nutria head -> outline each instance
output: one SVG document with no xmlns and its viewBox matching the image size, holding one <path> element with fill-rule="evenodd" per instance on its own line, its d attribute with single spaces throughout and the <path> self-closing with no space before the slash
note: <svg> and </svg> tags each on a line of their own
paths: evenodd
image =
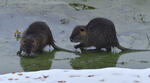
<svg viewBox="0 0 150 83">
<path fill-rule="evenodd" d="M 20 44 L 21 42 L 21 48 L 24 53 L 24 56 L 33 56 L 38 45 L 38 43 L 35 39 L 35 38 L 28 36 L 30 37 L 26 37 L 22 38 Z"/>
<path fill-rule="evenodd" d="M 72 33 L 70 37 L 70 41 L 73 42 L 77 43 L 78 42 L 83 42 L 87 40 L 87 30 L 84 25 L 79 25 L 77 26 L 76 26 L 72 32 Z"/>
</svg>

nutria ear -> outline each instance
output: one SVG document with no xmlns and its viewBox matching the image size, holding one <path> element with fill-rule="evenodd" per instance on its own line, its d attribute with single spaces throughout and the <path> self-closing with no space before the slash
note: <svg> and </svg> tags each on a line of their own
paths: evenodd
<svg viewBox="0 0 150 83">
<path fill-rule="evenodd" d="M 82 35 L 86 35 L 87 34 L 85 28 L 81 28 L 80 31 L 81 36 Z"/>
</svg>

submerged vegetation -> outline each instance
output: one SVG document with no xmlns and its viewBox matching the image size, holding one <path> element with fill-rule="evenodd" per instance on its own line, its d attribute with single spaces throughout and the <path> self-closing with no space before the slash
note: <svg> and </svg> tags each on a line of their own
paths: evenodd
<svg viewBox="0 0 150 83">
<path fill-rule="evenodd" d="M 71 64 L 74 70 L 75 69 L 95 69 L 100 68 L 111 67 L 115 67 L 116 64 L 118 59 L 121 54 L 119 53 L 104 52 L 100 52 L 98 53 L 84 53 L 79 55 L 81 56 L 76 58 L 72 60 L 71 59 Z"/>
<path fill-rule="evenodd" d="M 25 72 L 26 71 L 34 71 L 43 70 L 50 69 L 52 61 L 51 63 L 50 59 L 53 59 L 56 52 L 54 49 L 52 52 L 46 52 L 39 54 L 37 54 L 35 58 L 33 58 L 21 57 L 21 62 L 20 60 L 21 65 Z"/>
<path fill-rule="evenodd" d="M 115 64 L 119 64 L 123 65 L 127 63 L 125 62 L 117 63 L 117 62 L 119 58 L 122 54 L 131 53 L 131 51 L 128 51 L 124 52 L 117 53 L 107 52 L 87 52 L 75 54 L 80 56 L 81 57 L 77 57 L 72 59 L 71 58 L 69 64 L 71 65 L 73 69 L 95 69 L 99 68 L 114 67 L 117 65 Z M 21 57 L 21 62 L 20 62 L 22 67 L 24 70 L 25 71 L 33 71 L 44 70 L 51 69 L 52 60 L 53 60 L 56 53 L 56 52 L 61 51 L 62 51 L 64 50 L 54 50 L 50 52 L 45 52 L 37 55 L 36 57 L 32 58 Z M 65 52 L 67 52 L 67 51 L 63 51 Z M 70 53 L 72 53 L 71 51 Z"/>
<path fill-rule="evenodd" d="M 75 3 L 70 3 L 68 4 L 76 10 L 76 11 L 85 10 L 90 10 L 97 9 L 95 7 L 86 5 L 87 4 Z"/>
</svg>

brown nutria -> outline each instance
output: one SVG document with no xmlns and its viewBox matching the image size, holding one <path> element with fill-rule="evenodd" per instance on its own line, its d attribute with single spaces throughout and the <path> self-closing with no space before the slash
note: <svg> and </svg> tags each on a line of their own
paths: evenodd
<svg viewBox="0 0 150 83">
<path fill-rule="evenodd" d="M 17 53 L 17 55 L 21 55 L 22 51 L 24 52 L 24 55 L 21 56 L 32 56 L 35 54 L 33 53 L 38 53 L 42 52 L 44 47 L 47 45 L 51 46 L 55 49 L 57 50 L 69 52 L 76 53 L 76 52 L 69 50 L 59 47 L 56 45 L 55 45 L 53 37 L 51 31 L 49 27 L 45 22 L 37 21 L 35 22 L 33 22 L 22 35 L 20 42 L 20 49 Z"/>
<path fill-rule="evenodd" d="M 117 38 L 116 33 L 115 27 L 113 22 L 105 18 L 94 18 L 94 19 L 90 21 L 87 25 L 79 25 L 75 27 L 70 37 L 70 41 L 73 42 L 79 42 L 81 43 L 75 46 L 76 49 L 79 48 L 82 50 L 83 49 L 86 47 L 95 46 L 96 48 L 96 50 L 100 50 L 101 48 L 105 48 L 108 50 L 106 51 L 111 51 L 111 47 L 116 47 L 122 50 L 123 51 L 127 50 L 128 51 L 150 51 L 148 50 L 142 50 L 130 49 L 122 47 L 119 43 Z"/>
<path fill-rule="evenodd" d="M 23 56 L 32 56 L 34 52 L 35 53 L 39 53 L 43 51 L 43 49 L 46 45 L 50 45 L 55 48 L 57 46 L 54 44 L 54 40 L 50 29 L 46 23 L 45 22 L 38 21 L 34 22 L 33 22 L 22 35 L 20 42 L 20 51 L 17 53 L 20 54 L 22 53 L 22 51 L 26 54 Z"/>
</svg>

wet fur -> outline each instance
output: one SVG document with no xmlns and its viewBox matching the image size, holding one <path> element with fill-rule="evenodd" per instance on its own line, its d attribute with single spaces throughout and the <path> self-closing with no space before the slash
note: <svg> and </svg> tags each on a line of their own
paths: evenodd
<svg viewBox="0 0 150 83">
<path fill-rule="evenodd" d="M 118 47 L 119 45 L 118 40 L 116 34 L 115 26 L 114 26 L 113 22 L 105 18 L 96 18 L 92 20 L 85 26 L 83 24 L 82 27 L 80 26 L 75 27 L 75 28 L 72 33 L 70 39 L 73 41 L 80 40 L 77 42 L 80 42 L 80 44 L 75 46 L 75 48 L 79 48 L 82 49 L 86 47 L 95 46 L 96 48 L 96 49 L 100 50 L 101 48 L 105 48 L 110 51 L 111 49 L 111 47 Z M 86 36 L 83 37 L 85 38 L 78 39 L 74 36 L 78 36 L 76 35 L 73 34 L 77 34 L 77 33 L 79 34 L 77 35 L 81 37 L 83 34 L 80 33 L 80 29 L 82 28 L 86 29 L 84 31 L 85 34 L 86 32 Z"/>
<path fill-rule="evenodd" d="M 38 21 L 33 23 L 32 23 L 23 34 L 21 38 L 20 45 L 20 50 L 18 54 L 21 54 L 22 50 L 23 51 L 27 52 L 25 51 L 28 49 L 33 52 L 36 53 L 42 52 L 44 47 L 47 45 L 52 45 L 53 47 L 55 46 L 53 37 L 51 32 L 48 26 L 45 22 Z"/>
</svg>

